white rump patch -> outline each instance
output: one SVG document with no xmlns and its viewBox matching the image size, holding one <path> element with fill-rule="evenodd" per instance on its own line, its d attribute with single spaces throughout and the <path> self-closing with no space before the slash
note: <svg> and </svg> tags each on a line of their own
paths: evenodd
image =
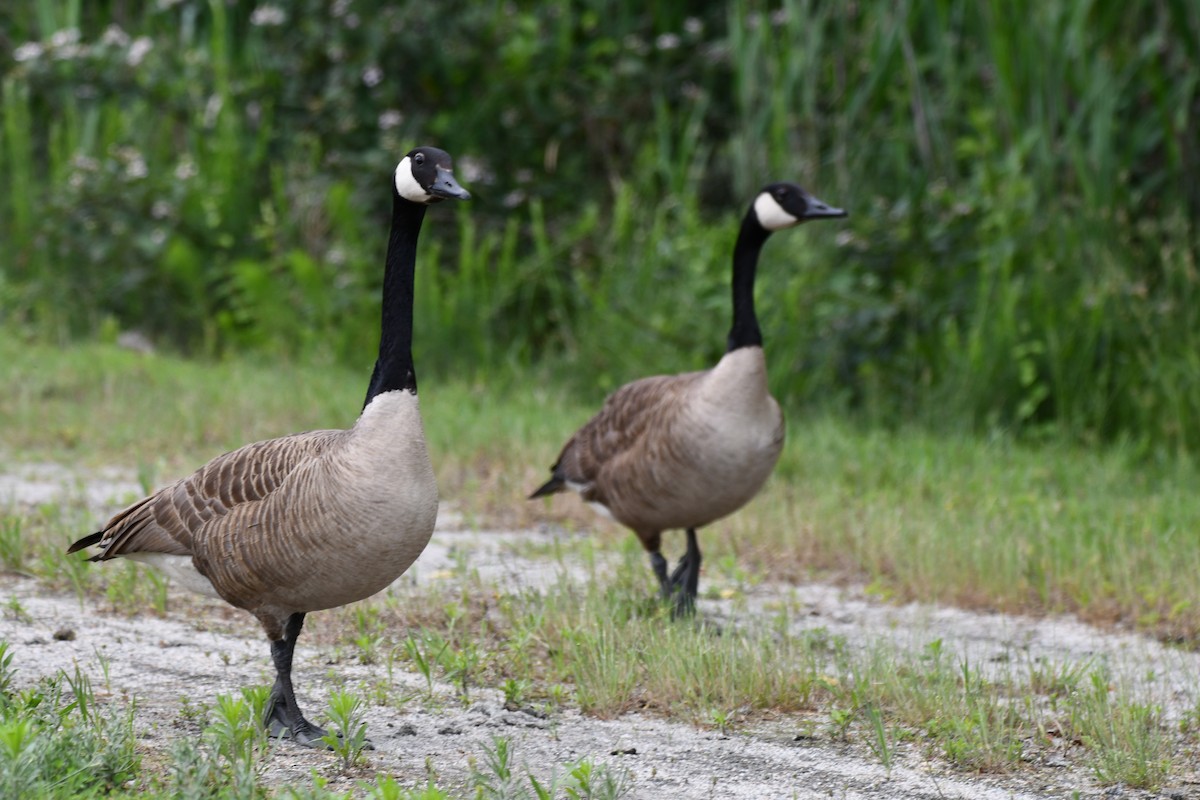
<svg viewBox="0 0 1200 800">
<path fill-rule="evenodd" d="M 433 198 L 415 179 L 412 172 L 411 158 L 407 156 L 401 160 L 395 171 L 395 185 L 400 196 L 410 201 L 420 203 L 426 203 Z"/>
<path fill-rule="evenodd" d="M 602 503 L 595 501 L 585 501 L 594 511 L 602 516 L 611 520 L 616 520 L 610 509 Z M 589 482 L 584 483 L 567 480 L 564 485 L 570 490 L 580 494 L 592 489 L 593 483 Z"/>
<path fill-rule="evenodd" d="M 616 520 L 608 507 L 601 503 L 592 501 L 588 501 L 587 504 L 595 510 L 598 514 L 611 520 Z"/>
<path fill-rule="evenodd" d="M 219 595 L 209 580 L 196 569 L 190 556 L 186 556 L 158 553 L 141 552 L 123 555 L 124 558 L 153 566 L 183 588 L 196 593 L 220 599 Z"/>
<path fill-rule="evenodd" d="M 763 192 L 758 195 L 754 203 L 755 214 L 763 228 L 770 231 L 776 231 L 797 225 L 801 220 L 787 212 L 769 192 Z"/>
</svg>

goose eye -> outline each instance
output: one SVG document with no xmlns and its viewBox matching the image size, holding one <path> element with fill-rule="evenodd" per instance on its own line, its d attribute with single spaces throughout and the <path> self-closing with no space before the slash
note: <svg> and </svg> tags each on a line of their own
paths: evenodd
<svg viewBox="0 0 1200 800">
<path fill-rule="evenodd" d="M 420 165 L 424 163 L 424 155 L 421 153 L 417 153 L 413 159 L 415 164 Z"/>
</svg>

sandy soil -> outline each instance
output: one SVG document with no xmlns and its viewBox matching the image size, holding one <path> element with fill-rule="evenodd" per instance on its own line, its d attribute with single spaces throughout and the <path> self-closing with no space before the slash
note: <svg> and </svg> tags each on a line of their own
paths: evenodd
<svg viewBox="0 0 1200 800">
<path fill-rule="evenodd" d="M 331 778 L 330 788 L 349 788 L 354 779 L 387 772 L 406 785 L 423 785 L 431 768 L 442 787 L 465 787 L 472 761 L 482 764 L 484 750 L 496 735 L 511 739 L 515 762 L 546 781 L 554 770 L 585 757 L 626 775 L 634 798 L 1044 798 L 1200 797 L 1200 777 L 1193 773 L 1158 794 L 1099 786 L 1072 759 L 1048 757 L 1007 775 L 971 775 L 930 758 L 921 744 L 902 744 L 889 771 L 861 743 L 837 741 L 824 732 L 823 719 L 784 718 L 726 735 L 636 714 L 613 720 L 590 719 L 572 711 L 547 715 L 531 710 L 506 711 L 499 691 L 478 689 L 465 709 L 447 685 L 438 689 L 442 702 L 410 701 L 401 708 L 373 707 L 366 718 L 375 748 L 360 774 L 340 777 L 333 755 L 282 743 L 272 752 L 264 780 L 271 786 L 308 781 L 313 770 Z M 33 579 L 0 575 L 0 600 L 16 598 L 26 613 L 0 615 L 0 637 L 10 643 L 20 684 L 79 664 L 103 694 L 136 700 L 136 725 L 147 753 L 164 750 L 177 737 L 197 735 L 196 725 L 181 714 L 184 697 L 194 706 L 271 678 L 266 641 L 245 614 L 180 594 L 166 617 L 108 614 L 100 604 L 50 592 Z M 968 655 L 980 668 L 1012 671 L 1061 662 L 1105 664 L 1117 680 L 1144 692 L 1173 720 L 1196 708 L 1200 655 L 1171 649 L 1136 634 L 1105 632 L 1065 618 L 1034 619 L 919 605 L 896 607 L 876 602 L 859 592 L 821 584 L 754 587 L 746 604 L 704 599 L 699 613 L 730 624 L 788 596 L 799 600 L 810 613 L 798 625 L 823 628 L 858 647 L 888 646 L 920 650 L 939 637 L 949 653 Z M 459 532 L 452 514 L 445 515 L 427 551 L 403 580 L 442 580 L 464 547 L 484 579 L 502 585 L 536 586 L 555 572 L 545 564 L 512 555 L 513 539 L 550 538 L 553 532 Z M 66 495 L 94 506 L 99 516 L 138 489 L 121 473 L 81 477 L 54 465 L 38 465 L 0 474 L 0 504 L 51 502 Z M 383 666 L 363 666 L 302 640 L 297 652 L 297 686 L 302 706 L 315 712 L 324 705 L 335 674 L 352 684 L 387 680 Z M 396 673 L 391 679 L 415 696 L 424 693 L 424 679 L 414 674 Z"/>
</svg>

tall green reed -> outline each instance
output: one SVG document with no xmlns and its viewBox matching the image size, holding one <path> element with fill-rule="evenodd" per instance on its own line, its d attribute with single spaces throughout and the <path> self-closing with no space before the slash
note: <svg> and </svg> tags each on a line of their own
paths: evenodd
<svg viewBox="0 0 1200 800">
<path fill-rule="evenodd" d="M 1086 441 L 1126 437 L 1163 452 L 1200 447 L 1194 390 L 1196 217 L 1200 193 L 1185 177 L 1193 171 L 1200 13 L 1184 0 L 1128 4 L 916 2 L 867 7 L 792 0 L 730 4 L 690 15 L 591 0 L 568 9 L 470 5 L 443 25 L 446 46 L 430 53 L 403 34 L 428 23 L 429 9 L 414 3 L 371 7 L 376 25 L 350 24 L 343 11 L 307 0 L 281 3 L 283 26 L 251 17 L 253 9 L 201 2 L 104 8 L 41 0 L 3 17 L 15 35 L 40 43 L 43 55 L 9 63 L 3 81 L 0 217 L 6 315 L 50 336 L 136 326 L 180 348 L 213 354 L 239 348 L 354 359 L 371 346 L 386 211 L 381 186 L 398 153 L 420 140 L 441 143 L 470 165 L 478 198 L 425 240 L 418 303 L 419 344 L 467 374 L 543 366 L 591 394 L 648 371 L 698 366 L 718 356 L 727 319 L 727 266 L 738 217 L 754 190 L 771 179 L 796 179 L 852 212 L 847 222 L 808 229 L 767 246 L 760 296 L 775 388 L 792 404 L 834 404 L 888 422 L 915 418 L 937 426 L 1063 433 Z M 77 43 L 56 36 L 79 27 Z"/>
</svg>

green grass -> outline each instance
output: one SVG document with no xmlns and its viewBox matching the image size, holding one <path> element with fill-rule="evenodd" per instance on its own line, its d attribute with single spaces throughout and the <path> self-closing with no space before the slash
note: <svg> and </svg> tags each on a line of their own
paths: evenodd
<svg viewBox="0 0 1200 800">
<path fill-rule="evenodd" d="M 11 645 L 0 640 L 0 792 L 6 797 L 98 797 L 106 795 L 134 776 L 138 767 L 134 744 L 131 710 L 98 704 L 89 677 L 77 669 L 71 674 L 61 672 L 20 690 L 14 686 Z"/>
<path fill-rule="evenodd" d="M 783 553 L 785 561 L 844 570 L 867 581 L 881 593 L 901 599 L 919 599 L 1029 611 L 1069 611 L 1097 621 L 1114 620 L 1138 624 L 1167 636 L 1196 641 L 1199 598 L 1187 577 L 1200 567 L 1200 544 L 1186 534 L 1200 523 L 1200 507 L 1188 488 L 1198 477 L 1190 461 L 1147 462 L 1125 447 L 1086 449 L 1052 443 L 1023 447 L 1006 439 L 946 438 L 911 430 L 858 432 L 832 420 L 793 420 L 788 450 L 768 490 L 775 499 L 721 525 L 720 535 L 764 564 Z"/>
<path fill-rule="evenodd" d="M 164 763 L 147 764 L 141 758 L 132 723 L 132 707 L 111 701 L 98 701 L 89 679 L 77 669 L 73 674 L 59 672 L 18 691 L 13 686 L 10 645 L 0 640 L 0 791 L 7 798 L 193 798 L 197 800 L 251 800 L 271 796 L 333 800 L 350 797 L 346 792 L 326 789 L 327 779 L 315 773 L 276 792 L 269 792 L 260 779 L 274 749 L 258 723 L 267 692 L 265 687 L 243 691 L 241 697 L 218 695 L 214 708 L 201 707 L 188 712 L 201 722 L 203 734 L 197 739 L 182 737 L 174 742 Z M 516 782 L 508 739 L 496 738 L 491 748 L 483 748 L 470 781 L 480 797 L 545 799 L 540 782 L 529 772 Z M 548 785 L 571 796 L 616 800 L 628 790 L 625 773 L 595 766 L 586 759 L 561 765 L 553 771 Z M 355 780 L 353 796 L 385 800 L 444 800 L 466 796 L 441 789 L 432 778 L 423 789 L 405 789 L 391 776 L 377 775 L 369 780 Z M 359 702 L 345 693 L 332 697 L 331 715 L 338 720 L 338 704 Z M 341 752 L 345 774 L 362 749 Z"/>
<path fill-rule="evenodd" d="M 789 580 L 815 573 L 865 583 L 883 596 L 1032 612 L 1067 611 L 1098 622 L 1129 622 L 1166 638 L 1190 642 L 1200 636 L 1200 590 L 1191 576 L 1200 573 L 1200 542 L 1187 533 L 1200 527 L 1200 505 L 1191 489 L 1199 477 L 1188 460 L 1149 462 L 1122 446 L 1088 450 L 1058 443 L 1022 445 L 1005 438 L 943 437 L 915 430 L 862 430 L 831 417 L 791 414 L 786 452 L 763 494 L 743 510 L 701 533 L 709 564 L 768 578 Z M 61 349 L 11 342 L 0 346 L 0 411 L 7 457 L 22 461 L 51 460 L 95 467 L 113 463 L 136 469 L 151 486 L 184 474 L 218 453 L 247 442 L 300 430 L 352 424 L 369 370 L 232 358 L 211 364 L 129 353 L 103 344 Z M 627 536 L 618 526 L 601 523 L 573 496 L 532 503 L 522 499 L 541 480 L 565 438 L 599 406 L 601 395 L 585 406 L 541 375 L 485 383 L 447 380 L 434 363 L 421 369 L 423 414 L 443 497 L 473 519 L 515 526 L 548 519 L 575 526 L 598 525 L 612 538 Z M 43 509 L 5 519 L 0 529 L 0 553 L 7 562 L 39 563 L 60 581 L 83 580 L 80 569 L 35 551 L 29 543 L 55 527 L 63 541 L 98 524 L 71 508 Z M 682 548 L 676 534 L 668 534 L 667 549 Z"/>
<path fill-rule="evenodd" d="M 725 730 L 783 713 L 809 720 L 821 733 L 863 743 L 890 765 L 900 743 L 918 739 L 945 760 L 969 770 L 1010 771 L 1061 736 L 1082 744 L 1075 757 L 1104 782 L 1154 787 L 1178 772 L 1177 743 L 1194 739 L 1194 729 L 1167 730 L 1150 699 L 1114 686 L 1094 664 L 1068 664 L 985 673 L 935 643 L 916 655 L 880 645 L 864 653 L 818 630 L 796 630 L 798 608 L 787 601 L 718 634 L 708 625 L 671 624 L 654 597 L 644 555 L 631 535 L 595 521 L 572 497 L 531 504 L 524 499 L 567 434 L 591 411 L 540 379 L 484 385 L 443 379 L 434 366 L 422 370 L 423 412 L 444 499 L 480 522 L 602 524 L 598 539 L 573 540 L 519 554 L 591 564 L 590 580 L 560 580 L 541 595 L 479 584 L 465 555 L 446 588 L 410 589 L 313 618 L 312 639 L 346 649 L 362 661 L 422 672 L 431 682 L 422 702 L 436 702 L 433 680 L 448 682 L 464 703 L 481 687 L 503 690 L 513 703 L 574 706 L 602 718 L 638 709 Z M 820 575 L 867 584 L 882 596 L 1040 612 L 1066 610 L 1094 619 L 1131 621 L 1158 635 L 1193 642 L 1198 622 L 1189 577 L 1195 574 L 1197 545 L 1178 532 L 1194 529 L 1198 507 L 1188 491 L 1195 474 L 1186 462 L 1145 463 L 1119 448 L 1088 452 L 1059 444 L 1019 445 L 1005 439 L 942 438 L 915 431 L 864 431 L 834 419 L 792 417 L 786 454 L 768 488 L 747 509 L 703 532 L 708 564 L 702 589 L 733 598 L 755 583 Z M 132 354 L 106 344 L 60 349 L 10 341 L 0 347 L 0 408 L 7 461 L 127 465 L 154 486 L 241 442 L 305 428 L 348 424 L 359 406 L 365 370 L 234 358 L 208 363 Z M 100 569 L 62 555 L 63 546 L 98 523 L 81 503 L 5 511 L 0 541 L 4 562 L 45 582 L 108 600 L 114 610 L 170 611 L 161 578 L 132 564 Z M 182 751 L 173 757 L 188 770 L 213 770 L 213 755 Z M 379 703 L 413 702 L 373 683 L 361 695 Z M 247 769 L 220 755 L 230 781 Z"/>
<path fill-rule="evenodd" d="M 430 690 L 416 699 L 435 708 L 441 703 L 468 703 L 461 654 L 470 652 L 472 683 L 520 691 L 519 706 L 557 710 L 565 704 L 605 719 L 636 710 L 722 730 L 751 730 L 787 719 L 817 738 L 852 741 L 866 747 L 886 766 L 894 762 L 898 744 L 916 742 L 931 754 L 967 772 L 1009 773 L 1056 753 L 1091 771 L 1100 782 L 1153 788 L 1180 774 L 1186 761 L 1180 754 L 1196 746 L 1195 731 L 1186 726 L 1171 730 L 1145 689 L 1117 685 L 1105 669 L 1091 662 L 1025 663 L 1019 647 L 985 665 L 977 665 L 935 639 L 916 651 L 883 642 L 852 645 L 810 624 L 801 604 L 780 601 L 762 615 L 746 614 L 722 625 L 670 623 L 669 610 L 650 597 L 636 546 L 625 546 L 614 569 L 594 566 L 589 578 L 563 577 L 543 592 L 505 590 L 473 578 L 469 564 L 456 581 L 412 586 L 369 601 L 385 633 L 377 644 L 428 677 Z M 315 623 L 314 635 L 351 647 L 354 632 L 343 609 Z M 437 677 L 454 693 L 434 692 Z M 1057 742 L 1075 742 L 1065 751 Z"/>
</svg>

